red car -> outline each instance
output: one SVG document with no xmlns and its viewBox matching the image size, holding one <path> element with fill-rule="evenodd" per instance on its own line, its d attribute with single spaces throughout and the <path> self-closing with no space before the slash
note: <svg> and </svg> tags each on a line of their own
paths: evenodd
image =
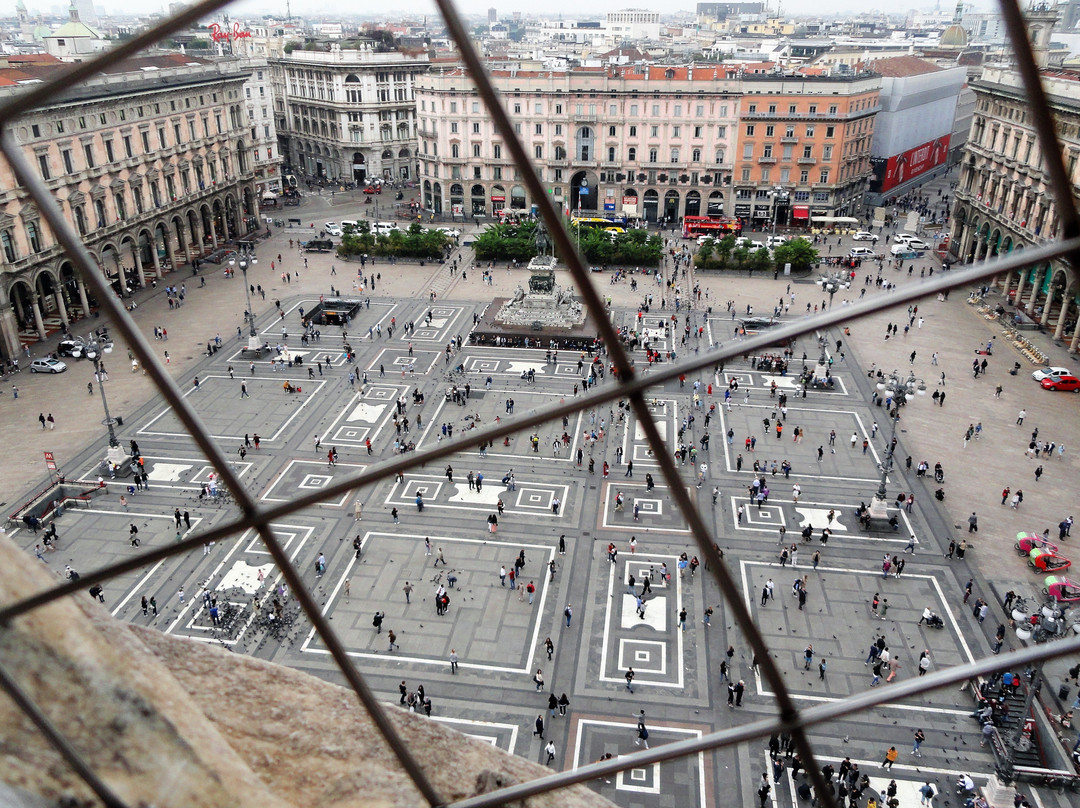
<svg viewBox="0 0 1080 808">
<path fill-rule="evenodd" d="M 375 194 L 381 194 L 381 184 L 376 186 L 369 186 L 365 187 L 363 192 L 370 195 Z"/>
<path fill-rule="evenodd" d="M 1073 375 L 1062 375 L 1058 377 L 1050 377 L 1043 379 L 1041 383 L 1044 388 L 1050 390 L 1075 392 L 1080 391 L 1080 378 Z"/>
</svg>

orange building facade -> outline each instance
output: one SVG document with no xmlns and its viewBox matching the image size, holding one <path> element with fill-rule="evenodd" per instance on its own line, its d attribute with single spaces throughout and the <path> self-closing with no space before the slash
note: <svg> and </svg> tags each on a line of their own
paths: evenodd
<svg viewBox="0 0 1080 808">
<path fill-rule="evenodd" d="M 733 214 L 756 229 L 791 226 L 809 226 L 813 217 L 843 217 L 863 215 L 863 198 L 871 172 L 870 151 L 876 114 L 879 110 L 880 76 L 863 73 L 849 76 L 743 76 L 733 163 Z"/>
</svg>

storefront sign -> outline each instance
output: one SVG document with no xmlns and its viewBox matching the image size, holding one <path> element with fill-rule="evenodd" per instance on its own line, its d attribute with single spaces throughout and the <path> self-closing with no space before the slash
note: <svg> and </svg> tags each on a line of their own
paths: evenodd
<svg viewBox="0 0 1080 808">
<path fill-rule="evenodd" d="M 491 195 L 491 201 L 496 202 L 505 202 L 505 196 L 501 195 Z"/>
<path fill-rule="evenodd" d="M 751 206 L 747 204 L 736 204 L 734 207 L 735 216 L 747 217 L 750 216 L 751 210 Z"/>
<path fill-rule="evenodd" d="M 222 30 L 219 24 L 215 23 L 210 25 L 210 37 L 213 42 L 234 41 L 241 39 L 248 38 L 252 36 L 250 32 L 241 30 L 239 22 L 234 22 L 232 31 Z"/>
</svg>

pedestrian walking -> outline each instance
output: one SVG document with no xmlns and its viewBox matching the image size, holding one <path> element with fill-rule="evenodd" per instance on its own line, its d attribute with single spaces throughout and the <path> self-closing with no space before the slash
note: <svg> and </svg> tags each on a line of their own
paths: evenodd
<svg viewBox="0 0 1080 808">
<path fill-rule="evenodd" d="M 913 755 L 921 757 L 920 747 L 922 742 L 925 740 L 925 735 L 921 728 L 915 731 L 914 735 L 912 753 Z"/>
<path fill-rule="evenodd" d="M 634 671 L 631 666 L 625 673 L 626 687 L 628 691 L 632 694 L 634 692 L 632 685 L 635 675 Z"/>
<path fill-rule="evenodd" d="M 898 752 L 894 746 L 891 746 L 887 752 L 885 758 L 881 764 L 882 768 L 887 768 L 891 770 L 893 765 L 898 757 Z"/>
</svg>

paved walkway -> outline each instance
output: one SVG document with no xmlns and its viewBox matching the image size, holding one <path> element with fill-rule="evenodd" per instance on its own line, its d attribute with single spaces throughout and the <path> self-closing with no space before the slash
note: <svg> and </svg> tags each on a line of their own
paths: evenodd
<svg viewBox="0 0 1080 808">
<path fill-rule="evenodd" d="M 677 570 L 680 553 L 696 553 L 662 482 L 650 491 L 644 474 L 656 474 L 636 425 L 612 407 L 542 428 L 536 454 L 523 434 L 481 456 L 469 451 L 451 459 L 452 475 L 433 467 L 360 492 L 364 520 L 355 522 L 351 496 L 293 516 L 274 526 L 350 648 L 385 699 L 396 702 L 398 682 L 425 683 L 438 719 L 542 762 L 542 743 L 529 735 L 538 712 L 553 724 L 560 768 L 633 750 L 637 711 L 646 708 L 652 746 L 772 713 L 772 703 L 710 577 Z M 1003 345 L 990 360 L 986 376 L 971 378 L 973 351 L 995 333 L 956 292 L 947 301 L 925 300 L 906 338 L 902 311 L 855 323 L 836 356 L 838 390 L 791 401 L 783 440 L 761 428 L 775 407 L 767 392 L 775 376 L 739 362 L 729 366 L 744 393 L 710 425 L 709 476 L 698 489 L 692 464 L 683 467 L 685 484 L 702 505 L 793 690 L 803 704 L 848 695 L 871 685 L 864 650 L 880 634 L 898 656 L 900 678 L 913 675 L 924 649 L 938 667 L 985 655 L 1001 609 L 980 625 L 962 603 L 963 584 L 974 576 L 975 596 L 993 600 L 1007 588 L 1034 594 L 1038 582 L 1010 548 L 1016 531 L 1056 525 L 1075 496 L 1072 451 L 1047 462 L 1039 483 L 1024 452 L 1032 427 L 1047 439 L 1073 447 L 1077 420 L 1061 417 L 1078 399 L 1044 391 L 1025 374 L 1008 376 L 1014 358 Z M 260 364 L 243 400 L 228 367 L 248 377 L 235 335 L 245 301 L 239 283 L 211 272 L 205 290 L 189 285 L 186 307 L 169 312 L 161 291 L 141 302 L 135 315 L 146 332 L 164 325 L 175 378 L 260 500 L 270 503 L 312 489 L 392 455 L 394 401 L 405 395 L 412 431 L 402 436 L 422 448 L 440 440 L 444 423 L 459 434 L 477 419 L 508 418 L 506 399 L 518 414 L 572 391 L 577 364 L 545 365 L 543 352 L 468 347 L 459 358 L 478 379 L 493 376 L 491 390 L 475 385 L 467 408 L 445 401 L 441 350 L 495 296 L 509 295 L 523 276 L 498 267 L 488 287 L 474 268 L 452 278 L 445 267 L 375 264 L 376 291 L 354 327 L 434 318 L 430 334 L 358 341 L 358 363 L 372 378 L 366 391 L 352 390 L 336 358 L 295 397 L 281 394 L 282 377 Z M 282 619 L 268 616 L 278 574 L 258 544 L 249 535 L 108 583 L 108 608 L 121 617 L 339 678 L 284 592 Z M 130 524 L 146 546 L 221 522 L 235 511 L 229 504 L 200 502 L 198 490 L 211 473 L 142 375 L 128 372 L 125 346 L 118 344 L 110 363 L 109 407 L 124 418 L 120 442 L 137 439 L 147 460 L 151 486 L 123 507 L 116 492 L 60 519 L 61 551 L 44 559 L 59 572 L 66 563 L 83 569 L 130 553 Z M 2 470 L 9 505 L 44 479 L 41 450 L 53 450 L 68 475 L 88 474 L 104 448 L 98 397 L 88 397 L 89 365 L 76 363 L 60 377 L 23 377 L 19 400 L 2 399 L 10 455 Z M 918 769 L 905 753 L 896 776 L 911 782 L 933 771 L 941 791 L 952 771 L 988 771 L 966 695 L 952 691 L 889 709 L 889 722 L 854 720 L 816 739 L 824 756 L 846 756 L 845 734 L 873 761 L 892 743 L 904 752 L 917 722 L 928 735 Z M 889 483 L 890 496 L 913 490 L 916 504 L 897 537 L 867 538 L 853 524 L 851 510 L 877 490 L 875 465 L 889 437 L 882 410 L 870 406 L 870 366 L 915 370 L 933 391 L 943 370 L 947 398 L 940 408 L 927 396 L 907 405 L 900 425 L 898 454 L 946 467 L 946 502 L 933 501 L 932 486 L 902 470 Z M 631 772 L 597 787 L 624 805 L 714 804 L 720 784 L 734 781 L 750 800 L 763 763 L 758 753 L 742 749 Z M 271 338 L 281 325 L 266 313 L 280 300 L 288 328 L 332 284 L 345 290 L 358 267 L 324 256 L 298 257 L 281 234 L 264 247 L 250 280 L 268 290 L 256 306 L 260 329 Z M 701 275 L 713 314 L 695 313 L 716 339 L 730 321 L 723 302 L 767 312 L 783 294 L 793 312 L 822 301 L 819 288 L 807 283 Z M 691 405 L 693 379 L 656 390 L 656 411 L 672 444 Z M 594 274 L 618 321 L 629 320 L 651 279 L 639 275 L 639 290 Z M 524 550 L 524 581 L 535 585 L 533 601 L 500 584 L 498 572 Z M 542 667 L 546 690 L 570 698 L 569 716 L 551 719 L 531 678 Z M 730 643 L 732 676 L 746 687 L 742 709 L 727 708 L 727 686 L 716 673 Z M 881 554 L 903 555 L 909 531 L 918 541 L 901 577 L 880 575 Z M 745 494 L 753 461 L 764 464 L 769 500 L 751 507 Z M 917 622 L 926 605 L 947 617 L 947 631 L 930 631 Z M 941 557 L 951 539 L 972 539 L 974 549 L 963 561 Z M 782 524 L 799 553 L 781 567 L 777 537 Z M 453 576 L 448 614 L 436 614 L 433 594 Z M 1019 511 L 999 505 L 1003 486 L 1026 491 Z M 259 431 L 263 449 L 237 455 L 245 433 Z M 605 433 L 590 454 L 580 441 L 603 420 Z M 346 211 L 300 210 L 306 221 L 346 217 Z M 53 412 L 58 428 L 42 437 L 37 412 Z M 791 585 L 805 574 L 810 597 L 802 609 Z M 642 616 L 635 600 L 645 576 L 653 587 Z M 209 359 L 200 352 L 220 332 L 226 349 Z M 963 431 L 981 421 L 983 437 L 963 448 Z M 575 464 L 578 447 L 597 461 L 593 474 Z M 139 600 L 154 595 L 161 613 L 143 617 Z M 884 621 L 870 607 L 875 592 L 890 603 Z M 413 341 L 417 375 L 400 373 Z M 540 371 L 535 386 L 518 378 L 526 363 Z M 770 473 L 773 461 L 793 464 L 792 478 Z M 268 267 L 280 251 L 290 284 Z M 632 478 L 616 462 L 616 448 L 636 465 Z M 964 533 L 970 511 L 980 514 L 980 533 Z M 201 597 L 219 597 L 219 627 Z M 14 538 L 32 552 L 35 537 L 21 530 Z M 459 674 L 449 672 L 449 648 L 461 656 Z M 889 321 L 900 324 L 900 337 L 882 339 Z M 387 614 L 381 634 L 371 624 L 376 609 Z M 327 465 L 327 446 L 340 449 L 338 465 Z M 486 478 L 480 492 L 469 486 L 468 473 Z M 760 592 L 771 577 L 775 595 L 762 603 Z M 704 417 L 700 410 L 690 434 L 700 439 Z M 884 271 L 899 284 L 915 282 L 899 271 Z M 516 490 L 498 483 L 514 467 Z M 813 542 L 797 541 L 804 525 L 814 529 Z M 1054 690 L 1066 666 L 1049 667 Z M 796 424 L 806 431 L 799 444 L 788 438 Z M 487 529 L 502 500 L 497 535 Z M 410 403 L 414 389 L 426 394 L 423 407 Z M 629 667 L 635 670 L 633 695 L 624 684 Z M 556 652 L 549 662 L 543 644 L 550 635 Z M 400 648 L 390 651 L 387 630 L 394 629 Z M 815 651 L 809 671 L 803 664 L 808 643 Z M 838 434 L 835 456 L 827 443 L 830 429 Z M 564 430 L 571 446 L 552 447 Z"/>
</svg>

